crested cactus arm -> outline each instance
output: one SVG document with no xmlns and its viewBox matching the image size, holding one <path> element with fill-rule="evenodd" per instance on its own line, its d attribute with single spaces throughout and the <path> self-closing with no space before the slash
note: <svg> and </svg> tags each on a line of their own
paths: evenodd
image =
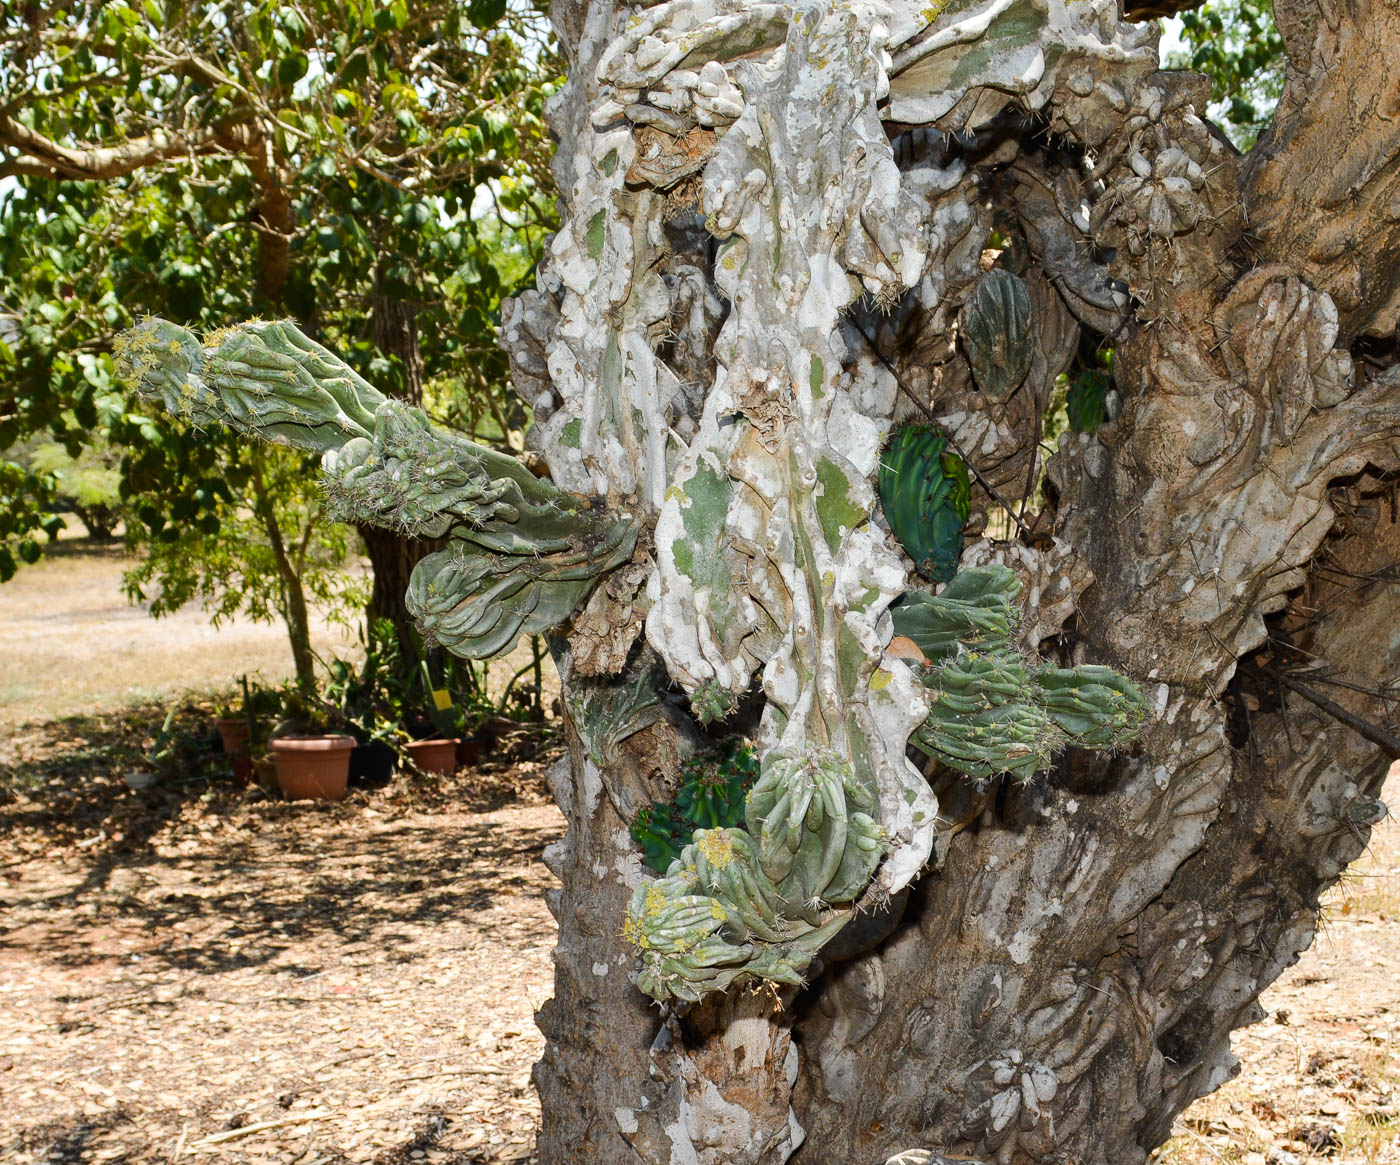
<svg viewBox="0 0 1400 1165">
<path fill-rule="evenodd" d="M 1104 750 L 1128 743 L 1146 720 L 1146 702 L 1134 683 L 1106 666 L 1088 665 L 1066 668 L 1045 667 L 1027 659 L 1013 641 L 1021 618 L 1016 602 L 1023 587 L 1007 566 L 993 565 L 963 569 L 939 596 L 910 591 L 891 609 L 896 632 L 912 640 L 926 657 L 919 675 L 929 691 L 929 714 L 910 739 L 912 744 L 947 766 L 979 781 L 1003 773 L 1024 781 L 1050 766 L 1055 754 L 1066 746 Z"/>
<path fill-rule="evenodd" d="M 387 399 L 326 348 L 308 338 L 288 321 L 248 323 L 210 334 L 202 343 L 194 333 L 168 321 L 150 317 L 122 338 L 117 349 L 118 371 L 136 390 L 176 416 L 198 426 L 219 423 L 276 442 L 319 452 L 340 447 L 352 438 L 369 436 L 374 428 L 376 411 Z"/>
<path fill-rule="evenodd" d="M 222 424 L 262 439 L 322 453 L 323 478 L 333 517 L 395 529 L 407 535 L 449 540 L 448 548 L 428 556 L 414 569 L 407 603 L 429 640 L 461 655 L 481 659 L 510 649 L 521 634 L 543 631 L 564 622 L 585 599 L 599 575 L 628 559 L 636 543 L 637 529 L 630 517 L 596 510 L 591 503 L 538 478 L 511 457 L 436 427 L 422 410 L 383 396 L 329 350 L 305 337 L 291 322 L 254 322 L 219 331 L 201 341 L 189 330 L 163 320 L 149 318 L 122 339 L 118 353 L 120 372 L 144 396 L 195 426 Z"/>
<path fill-rule="evenodd" d="M 541 632 L 562 624 L 585 599 L 599 575 L 629 559 L 636 542 L 637 530 L 627 522 L 614 522 L 608 538 L 588 550 L 535 557 L 528 548 L 510 553 L 487 553 L 478 544 L 462 539 L 420 561 L 412 573 L 406 604 L 428 640 L 466 658 L 486 658 L 510 649 L 521 634 Z"/>
</svg>

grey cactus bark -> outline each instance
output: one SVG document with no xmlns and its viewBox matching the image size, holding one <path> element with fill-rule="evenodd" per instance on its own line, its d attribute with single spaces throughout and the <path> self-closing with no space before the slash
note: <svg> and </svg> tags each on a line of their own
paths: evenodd
<svg viewBox="0 0 1400 1165">
<path fill-rule="evenodd" d="M 201 340 L 160 320 L 139 328 L 122 353 L 130 377 L 178 416 L 322 451 L 327 488 L 344 515 L 446 542 L 415 570 L 407 601 L 431 636 L 462 655 L 492 655 L 524 631 L 553 628 L 569 748 L 550 781 L 570 829 L 545 859 L 559 878 L 555 996 L 541 1010 L 541 1161 L 726 1165 L 961 1159 L 1118 1165 L 1143 1160 L 1184 1106 L 1230 1076 L 1229 1032 L 1258 1016 L 1257 996 L 1312 940 L 1319 894 L 1362 849 L 1396 740 L 1400 649 L 1399 119 L 1400 17 L 1369 3 L 1322 14 L 1279 0 L 1291 74 L 1275 127 L 1244 159 L 1202 117 L 1209 90 L 1199 77 L 1158 72 L 1154 28 L 1123 22 L 1113 0 L 992 0 L 946 3 L 555 0 L 570 81 L 553 105 L 564 219 L 533 289 L 505 307 L 502 330 L 551 480 L 435 427 L 285 324 L 249 324 Z M 890 531 L 875 486 L 889 433 L 909 420 L 939 427 L 970 473 L 973 511 L 955 579 L 938 595 Z M 735 733 L 754 738 L 761 767 L 741 821 L 700 829 L 662 878 L 647 873 L 628 826 L 675 790 L 685 759 Z M 1065 434 L 1045 463 L 1040 426 L 1055 380 L 1092 348 L 1113 349 L 1113 382 L 1094 432 Z M 880 485 L 904 525 L 952 491 Z M 1017 512 L 1009 537 L 985 516 L 1005 501 Z M 1044 467 L 1044 511 L 1018 512 Z"/>
<path fill-rule="evenodd" d="M 549 858 L 560 879 L 556 998 L 540 1016 L 550 1045 L 536 1075 L 545 1110 L 544 1162 L 880 1162 L 912 1148 L 1004 1163 L 1141 1161 L 1185 1105 L 1231 1075 L 1230 1031 L 1257 1016 L 1257 994 L 1312 941 L 1318 895 L 1361 850 L 1394 745 L 1400 651 L 1400 536 L 1393 501 L 1400 462 L 1400 367 L 1396 366 L 1398 121 L 1378 115 L 1400 67 L 1400 23 L 1391 7 L 1276 5 L 1292 61 L 1276 129 L 1245 159 L 1206 123 L 1201 79 L 1157 71 L 1154 28 L 1122 22 L 1114 3 L 768 4 L 695 0 L 639 5 L 555 1 L 571 82 L 553 109 L 565 221 L 534 291 L 510 306 L 503 331 L 556 483 L 624 500 L 655 535 L 575 620 L 560 658 L 573 716 L 574 754 L 554 779 L 571 831 Z M 1016 504 L 1040 472 L 1039 421 L 1052 385 L 1084 339 L 1115 351 L 1106 425 L 1063 437 L 1049 462 L 1048 508 L 1031 537 L 967 539 L 962 566 L 1001 562 L 1017 571 L 1029 599 L 1021 640 L 1057 664 L 1109 664 L 1142 685 L 1152 709 L 1139 743 L 1118 753 L 1070 750 L 1031 783 L 981 785 L 931 764 L 935 821 L 885 819 L 919 877 L 883 866 L 886 893 L 819 954 L 806 988 L 710 997 L 681 1014 L 643 1010 L 617 916 L 642 875 L 625 827 L 694 740 L 673 696 L 599 751 L 596 691 L 636 652 L 655 655 L 691 701 L 763 687 L 762 745 L 905 739 L 923 711 L 911 686 L 896 687 L 906 722 L 862 700 L 887 674 L 906 679 L 881 616 L 899 589 L 930 589 L 890 547 L 870 491 L 881 441 L 901 420 L 936 421 L 969 457 L 976 510 L 994 492 Z M 1001 289 L 1001 315 L 1032 323 L 990 344 L 974 293 L 994 226 L 1012 242 L 997 264 L 1023 281 Z M 903 748 L 867 761 L 891 801 Z M 859 644 L 845 682 L 838 662 L 847 635 Z"/>
</svg>

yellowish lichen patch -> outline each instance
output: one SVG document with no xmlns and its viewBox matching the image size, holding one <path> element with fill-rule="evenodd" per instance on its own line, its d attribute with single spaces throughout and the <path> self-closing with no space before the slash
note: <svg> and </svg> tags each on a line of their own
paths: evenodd
<svg viewBox="0 0 1400 1165">
<path fill-rule="evenodd" d="M 722 869 L 728 866 L 734 859 L 733 847 L 727 832 L 723 830 L 709 830 L 702 833 L 697 843 L 697 847 L 706 860 L 716 869 Z"/>
</svg>

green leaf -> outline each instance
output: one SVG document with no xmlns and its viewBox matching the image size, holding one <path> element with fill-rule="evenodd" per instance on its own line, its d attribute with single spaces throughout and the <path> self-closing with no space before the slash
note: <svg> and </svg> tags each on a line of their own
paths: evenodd
<svg viewBox="0 0 1400 1165">
<path fill-rule="evenodd" d="M 309 59 L 306 53 L 300 52 L 295 52 L 280 59 L 277 66 L 277 75 L 279 83 L 284 87 L 289 88 L 307 74 L 309 67 Z"/>
<path fill-rule="evenodd" d="M 400 215 L 400 222 L 410 230 L 417 230 L 427 225 L 434 218 L 432 209 L 426 202 L 417 201 L 406 204 Z"/>
<path fill-rule="evenodd" d="M 24 538 L 19 541 L 17 549 L 20 557 L 25 563 L 32 565 L 38 562 L 42 553 L 40 546 L 33 538 Z"/>
<path fill-rule="evenodd" d="M 1099 372 L 1091 370 L 1078 375 L 1069 389 L 1066 400 L 1066 407 L 1070 426 L 1073 431 L 1081 433 L 1094 432 L 1107 418 L 1107 405 L 1106 401 L 1109 384 L 1108 377 Z"/>
<path fill-rule="evenodd" d="M 505 14 L 507 7 L 506 0 L 470 0 L 467 7 L 468 18 L 479 28 L 486 28 L 498 22 Z"/>
</svg>

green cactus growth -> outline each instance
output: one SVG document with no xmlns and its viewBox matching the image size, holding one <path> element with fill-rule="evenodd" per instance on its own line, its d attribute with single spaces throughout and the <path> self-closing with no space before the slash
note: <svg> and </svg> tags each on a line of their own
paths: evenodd
<svg viewBox="0 0 1400 1165">
<path fill-rule="evenodd" d="M 1066 396 L 1066 409 L 1070 427 L 1074 432 L 1083 433 L 1092 432 L 1107 419 L 1107 395 L 1109 387 L 1109 377 L 1103 372 L 1091 369 L 1083 372 L 1074 378 Z"/>
<path fill-rule="evenodd" d="M 722 991 L 749 982 L 766 981 L 798 986 L 814 955 L 850 920 L 850 910 L 835 911 L 817 926 L 802 918 L 787 918 L 779 891 L 762 870 L 753 838 L 742 829 L 700 830 L 662 878 L 645 882 L 634 892 L 623 928 L 624 938 L 634 946 L 642 964 L 636 981 L 640 989 L 660 1001 L 692 1002 L 713 991 Z"/>
<path fill-rule="evenodd" d="M 698 721 L 704 726 L 724 721 L 736 710 L 738 703 L 733 693 L 724 685 L 715 681 L 710 681 L 700 687 L 691 698 L 692 709 Z"/>
<path fill-rule="evenodd" d="M 740 825 L 744 822 L 746 796 L 758 775 L 757 755 L 750 741 L 739 739 L 730 742 L 718 754 L 693 757 L 684 764 L 676 795 L 671 802 L 656 802 L 638 812 L 631 824 L 632 836 L 642 849 L 646 866 L 663 874 L 690 843 L 696 829 L 714 829 Z"/>
<path fill-rule="evenodd" d="M 964 461 L 948 448 L 947 438 L 929 425 L 906 425 L 895 433 L 881 456 L 877 484 L 884 515 L 892 533 L 908 553 L 920 574 L 932 581 L 947 581 L 955 575 L 962 545 L 962 531 L 968 517 L 970 500 L 970 481 Z"/>
<path fill-rule="evenodd" d="M 638 814 L 631 828 L 649 867 L 665 876 L 642 884 L 632 898 L 623 932 L 642 960 L 637 985 L 658 1000 L 694 1001 L 710 992 L 757 980 L 799 985 L 817 951 L 847 922 L 887 849 L 877 818 L 877 792 L 861 783 L 843 755 L 811 747 L 801 751 L 771 750 L 737 813 L 739 783 L 693 761 L 674 804 L 655 804 Z M 948 766 L 978 780 L 1005 773 L 1021 781 L 1048 767 L 1055 753 L 1067 745 L 1095 749 L 1119 747 L 1141 729 L 1146 703 L 1134 684 L 1106 667 L 1052 668 L 1020 651 L 1014 641 L 1020 621 L 1021 584 L 1010 569 L 995 565 L 961 571 L 938 596 L 912 591 L 891 608 L 895 632 L 916 642 L 926 659 L 915 669 L 930 693 L 930 713 L 909 742 Z M 752 749 L 740 754 L 752 780 Z"/>
<path fill-rule="evenodd" d="M 995 267 L 979 278 L 961 312 L 961 333 L 975 380 L 982 391 L 994 400 L 1005 401 L 1023 383 L 1030 369 L 1034 353 L 1034 336 L 1031 299 L 1025 283 L 1016 275 Z"/>
<path fill-rule="evenodd" d="M 1012 571 L 1003 567 L 964 569 L 937 595 L 919 591 L 906 592 L 890 608 L 895 634 L 913 640 L 929 660 L 944 660 L 962 650 L 975 650 L 1009 643 L 1020 625 L 1021 613 L 1019 602 L 1021 584 Z"/>
<path fill-rule="evenodd" d="M 1110 749 L 1128 742 L 1140 729 L 1146 717 L 1145 699 L 1133 683 L 1109 668 L 1089 664 L 1069 669 L 1049 667 L 1023 654 L 1013 642 L 1019 619 L 1020 582 L 1007 567 L 996 565 L 962 571 L 939 596 L 910 592 L 891 609 L 895 632 L 914 640 L 928 661 L 916 668 L 931 697 L 930 713 L 910 742 L 935 759 L 977 780 L 1005 773 L 1024 781 L 1048 767 L 1057 751 L 1068 745 L 1088 749 Z"/>
<path fill-rule="evenodd" d="M 748 797 L 745 822 L 757 841 L 760 866 L 775 885 L 780 899 L 791 915 L 815 924 L 824 906 L 853 901 L 866 886 L 884 852 L 883 832 L 872 816 L 877 810 L 877 794 L 857 781 L 848 762 L 839 753 L 817 750 L 795 754 L 776 749 L 765 757 L 761 775 Z"/>
<path fill-rule="evenodd" d="M 885 838 L 872 816 L 877 798 L 855 778 L 848 762 L 837 753 L 815 749 L 797 753 L 774 749 L 764 759 L 761 775 L 744 800 L 744 829 L 735 824 L 696 830 L 666 869 L 665 876 L 638 886 L 629 907 L 623 934 L 642 958 L 638 986 L 658 1000 L 693 1001 L 708 992 L 760 979 L 798 986 L 814 955 L 852 916 L 851 904 L 864 891 L 885 851 Z M 656 806 L 646 813 L 643 832 L 657 824 Z M 734 801 L 726 794 L 724 814 L 733 813 Z"/>
<path fill-rule="evenodd" d="M 511 457 L 434 426 L 421 410 L 383 396 L 333 353 L 306 337 L 289 321 L 245 323 L 198 339 L 191 331 L 164 320 L 150 318 L 118 340 L 118 373 L 143 395 L 194 426 L 221 424 L 263 439 L 321 453 L 324 483 L 333 514 L 341 518 L 447 541 L 449 546 L 421 560 L 412 576 L 406 603 L 428 639 L 463 657 L 485 658 L 510 649 L 521 634 L 544 631 L 565 621 L 586 596 L 599 575 L 631 557 L 638 531 L 630 518 L 597 511 L 588 502 L 535 477 Z"/>
</svg>

